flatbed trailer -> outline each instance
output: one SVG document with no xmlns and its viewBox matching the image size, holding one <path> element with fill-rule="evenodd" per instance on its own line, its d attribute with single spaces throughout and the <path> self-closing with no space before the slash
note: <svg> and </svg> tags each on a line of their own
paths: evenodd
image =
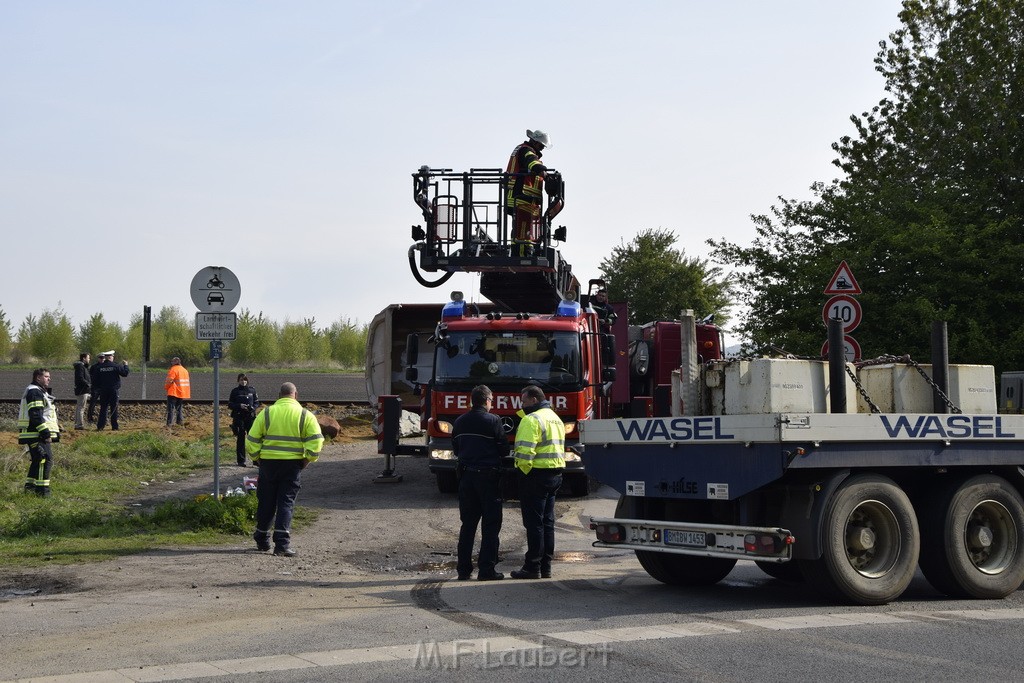
<svg viewBox="0 0 1024 683">
<path fill-rule="evenodd" d="M 804 581 L 828 597 L 860 604 L 881 604 L 897 598 L 906 589 L 918 565 L 935 589 L 954 597 L 1001 598 L 1018 589 L 1024 577 L 1024 416 L 991 414 L 769 413 L 746 415 L 695 415 L 642 419 L 588 421 L 581 425 L 586 472 L 622 494 L 613 518 L 592 518 L 598 547 L 633 549 L 650 576 L 673 585 L 708 585 L 725 577 L 738 559 L 750 559 L 775 578 Z"/>
</svg>

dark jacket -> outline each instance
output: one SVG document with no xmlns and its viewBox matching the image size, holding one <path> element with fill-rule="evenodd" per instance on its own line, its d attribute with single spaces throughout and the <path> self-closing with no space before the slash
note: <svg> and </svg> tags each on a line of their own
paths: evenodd
<svg viewBox="0 0 1024 683">
<path fill-rule="evenodd" d="M 119 365 L 110 360 L 105 360 L 96 366 L 96 379 L 94 383 L 94 387 L 98 393 L 107 393 L 120 391 L 121 383 L 121 378 L 129 375 L 129 368 L 125 365 Z"/>
<path fill-rule="evenodd" d="M 498 416 L 491 414 L 484 407 L 475 408 L 456 419 L 452 434 L 453 450 L 461 466 L 482 468 L 499 467 L 503 458 L 508 454 L 509 448 L 506 436 Z"/>
<path fill-rule="evenodd" d="M 256 390 L 249 386 L 238 385 L 230 393 L 228 404 L 232 417 L 238 419 L 251 418 L 255 416 L 256 411 L 260 405 Z"/>
<path fill-rule="evenodd" d="M 98 361 L 89 366 L 89 374 L 91 385 L 91 393 L 95 395 L 98 393 L 98 369 L 102 361 Z"/>
<path fill-rule="evenodd" d="M 78 396 L 80 395 L 91 393 L 91 382 L 90 369 L 84 361 L 80 360 L 73 363 L 74 373 L 74 395 Z"/>
</svg>

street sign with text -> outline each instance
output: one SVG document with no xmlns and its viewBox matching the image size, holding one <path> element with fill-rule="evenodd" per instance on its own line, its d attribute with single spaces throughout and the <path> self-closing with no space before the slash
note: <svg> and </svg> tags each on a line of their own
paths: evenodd
<svg viewBox="0 0 1024 683">
<path fill-rule="evenodd" d="M 200 341 L 235 340 L 237 317 L 235 313 L 201 313 L 196 313 L 195 332 L 196 339 Z"/>
</svg>

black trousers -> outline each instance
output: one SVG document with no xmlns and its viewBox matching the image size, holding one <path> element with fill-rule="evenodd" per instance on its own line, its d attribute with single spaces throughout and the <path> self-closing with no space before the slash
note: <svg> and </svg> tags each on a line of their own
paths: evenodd
<svg viewBox="0 0 1024 683">
<path fill-rule="evenodd" d="M 183 419 L 182 410 L 184 399 L 168 395 L 166 400 L 167 402 L 167 425 L 170 426 L 175 419 L 178 425 L 183 424 Z"/>
<path fill-rule="evenodd" d="M 251 428 L 254 421 L 254 415 L 248 414 L 244 416 L 236 416 L 232 418 L 231 430 L 236 437 L 236 460 L 238 464 L 244 465 L 246 460 L 246 454 L 245 445 L 247 433 Z"/>
<path fill-rule="evenodd" d="M 554 516 L 555 496 L 562 483 L 562 470 L 534 469 L 528 474 L 519 473 L 519 493 L 522 517 L 527 539 L 527 550 L 523 567 L 524 572 L 550 572 L 554 551 Z"/>
<path fill-rule="evenodd" d="M 100 407 L 97 422 L 97 430 L 103 430 L 106 425 L 108 413 L 112 430 L 119 430 L 118 415 L 118 410 L 119 398 L 117 390 L 114 391 L 104 391 L 100 393 L 99 402 Z"/>
<path fill-rule="evenodd" d="M 37 494 L 46 494 L 50 486 L 50 476 L 52 465 L 52 455 L 51 442 L 37 442 L 29 446 L 31 461 L 26 482 L 26 488 L 32 487 Z"/>
<path fill-rule="evenodd" d="M 473 570 L 472 554 L 477 527 L 481 525 L 481 540 L 479 556 L 479 574 L 484 576 L 493 575 L 498 560 L 499 536 L 502 523 L 502 505 L 499 489 L 499 470 L 480 471 L 465 470 L 459 481 L 459 505 L 461 525 L 458 543 L 457 560 L 457 571 L 460 576 L 469 576 Z"/>
<path fill-rule="evenodd" d="M 290 544 L 290 528 L 293 516 L 295 499 L 300 488 L 300 476 L 303 460 L 299 459 L 277 460 L 273 459 L 261 459 L 259 463 L 259 476 L 257 484 L 257 497 L 256 530 L 254 537 L 257 541 L 269 542 L 273 527 L 272 537 L 275 547 L 281 549 L 288 548 Z"/>
</svg>

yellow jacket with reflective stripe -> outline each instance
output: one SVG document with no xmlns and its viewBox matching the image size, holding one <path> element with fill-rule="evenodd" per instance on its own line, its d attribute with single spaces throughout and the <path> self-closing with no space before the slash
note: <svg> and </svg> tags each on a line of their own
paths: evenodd
<svg viewBox="0 0 1024 683">
<path fill-rule="evenodd" d="M 564 423 L 545 401 L 541 403 L 541 407 L 529 414 L 520 411 L 521 421 L 516 433 L 514 453 L 515 457 L 515 466 L 525 473 L 529 473 L 531 469 L 563 469 L 565 465 L 564 457 L 565 429 Z"/>
<path fill-rule="evenodd" d="M 542 202 L 543 182 L 543 174 L 547 169 L 540 160 L 540 154 L 528 144 L 524 143 L 515 148 L 509 160 L 506 171 L 509 176 L 507 180 L 506 206 L 513 208 L 517 207 L 524 208 L 538 209 Z"/>
<path fill-rule="evenodd" d="M 315 462 L 323 445 L 323 437 L 319 424 L 311 412 L 305 409 L 294 399 L 286 397 L 279 399 L 272 405 L 264 409 L 256 418 L 246 440 L 246 450 L 254 460 L 262 458 L 269 459 L 307 459 Z"/>
<path fill-rule="evenodd" d="M 19 431 L 18 444 L 32 444 L 38 442 L 41 436 L 46 435 L 54 442 L 59 441 L 59 428 L 55 403 L 53 397 L 40 387 L 31 383 L 24 391 L 20 404 L 18 421 Z"/>
</svg>

